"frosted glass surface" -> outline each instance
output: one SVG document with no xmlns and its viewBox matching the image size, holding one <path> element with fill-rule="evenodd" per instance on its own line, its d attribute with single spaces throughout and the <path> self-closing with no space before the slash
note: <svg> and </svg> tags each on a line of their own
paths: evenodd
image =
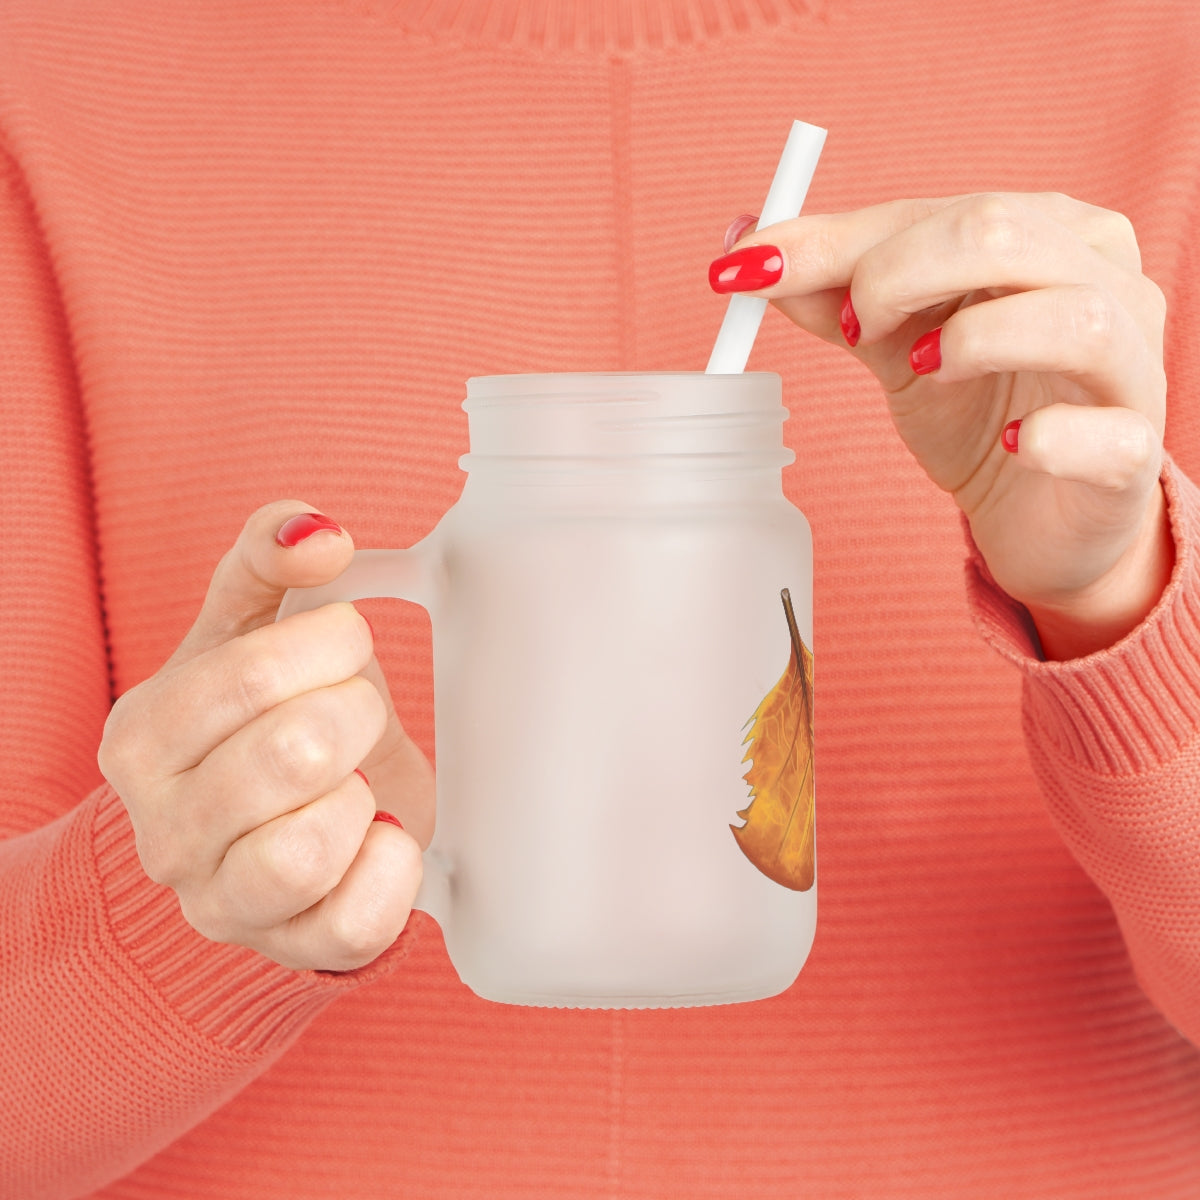
<svg viewBox="0 0 1200 1200">
<path fill-rule="evenodd" d="M 484 998 L 513 1003 L 584 1007 L 662 1007 L 732 1002 L 774 995 L 795 981 L 814 938 L 817 888 L 782 885 L 752 861 L 733 835 L 751 798 L 745 744 L 751 718 L 790 666 L 796 634 L 811 652 L 811 541 L 806 520 L 781 494 L 783 410 L 777 375 L 575 375 L 493 377 L 470 381 L 466 405 L 472 437 L 464 493 L 428 538 L 410 550 L 360 551 L 350 569 L 330 587 L 290 593 L 281 614 L 332 600 L 392 595 L 425 604 L 433 624 L 439 819 L 419 903 L 437 918 L 462 981 Z M 796 633 L 780 600 L 786 588 Z"/>
</svg>

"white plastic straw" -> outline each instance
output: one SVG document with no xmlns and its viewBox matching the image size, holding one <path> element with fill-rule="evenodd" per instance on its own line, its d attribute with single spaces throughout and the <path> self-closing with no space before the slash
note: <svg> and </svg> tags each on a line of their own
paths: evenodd
<svg viewBox="0 0 1200 1200">
<path fill-rule="evenodd" d="M 795 120 L 786 142 L 758 222 L 759 228 L 796 217 L 800 211 L 826 138 L 826 129 Z M 706 373 L 740 373 L 744 370 L 768 302 L 760 297 L 732 294 L 706 369 Z"/>
</svg>

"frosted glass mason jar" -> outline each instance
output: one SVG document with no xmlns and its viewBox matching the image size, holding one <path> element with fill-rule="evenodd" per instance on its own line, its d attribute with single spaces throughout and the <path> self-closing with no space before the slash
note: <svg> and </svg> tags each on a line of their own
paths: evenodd
<svg viewBox="0 0 1200 1200">
<path fill-rule="evenodd" d="M 782 444 L 781 380 L 775 374 L 580 373 L 480 377 L 467 384 L 470 452 L 459 461 L 467 476 L 460 498 L 425 539 L 409 549 L 359 551 L 345 573 L 328 586 L 288 593 L 279 616 L 334 600 L 395 596 L 427 607 L 433 628 L 437 825 L 417 903 L 440 923 L 450 958 L 464 983 L 481 997 L 508 1003 L 578 1007 L 668 1007 L 747 1001 L 776 994 L 794 982 L 812 945 L 816 916 L 812 741 L 812 551 L 808 522 L 782 493 L 781 468 L 795 458 Z"/>
</svg>

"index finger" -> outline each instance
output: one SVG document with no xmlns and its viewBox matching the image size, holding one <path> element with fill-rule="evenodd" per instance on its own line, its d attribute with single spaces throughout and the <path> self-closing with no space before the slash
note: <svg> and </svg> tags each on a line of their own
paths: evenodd
<svg viewBox="0 0 1200 1200">
<path fill-rule="evenodd" d="M 858 262 L 872 248 L 940 211 L 980 193 L 969 193 L 935 198 L 899 199 L 844 213 L 804 215 L 755 230 L 733 245 L 730 254 L 754 245 L 773 245 L 779 247 L 786 266 L 778 283 L 755 293 L 770 299 L 797 297 L 847 286 Z M 1132 224 L 1123 215 L 1057 192 L 1036 193 L 990 193 L 1000 199 L 1008 197 L 1036 210 L 1070 230 L 1076 237 L 1118 266 L 1140 274 L 1141 258 Z"/>
<path fill-rule="evenodd" d="M 138 743 L 155 747 L 155 773 L 161 777 L 180 774 L 198 765 L 219 745 L 257 717 L 285 701 L 309 691 L 332 686 L 363 672 L 373 657 L 373 639 L 369 625 L 350 602 L 335 602 L 246 632 L 159 673 L 140 686 Z"/>
</svg>

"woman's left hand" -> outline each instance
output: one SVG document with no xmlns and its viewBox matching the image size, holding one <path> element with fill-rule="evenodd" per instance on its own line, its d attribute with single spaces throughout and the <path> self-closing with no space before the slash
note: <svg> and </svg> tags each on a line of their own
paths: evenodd
<svg viewBox="0 0 1200 1200">
<path fill-rule="evenodd" d="M 898 433 L 931 479 L 953 497 L 968 518 L 974 539 L 998 584 L 1030 610 L 1048 658 L 1075 657 L 1111 644 L 1135 627 L 1156 603 L 1170 575 L 1174 554 L 1159 477 L 1166 398 L 1162 350 L 1165 304 L 1161 290 L 1142 274 L 1139 247 L 1128 219 L 1061 194 L 993 194 L 897 201 L 843 214 L 801 217 L 746 235 L 711 266 L 710 280 L 717 291 L 748 291 L 768 298 L 794 322 L 825 340 L 848 347 L 880 380 Z"/>
</svg>

